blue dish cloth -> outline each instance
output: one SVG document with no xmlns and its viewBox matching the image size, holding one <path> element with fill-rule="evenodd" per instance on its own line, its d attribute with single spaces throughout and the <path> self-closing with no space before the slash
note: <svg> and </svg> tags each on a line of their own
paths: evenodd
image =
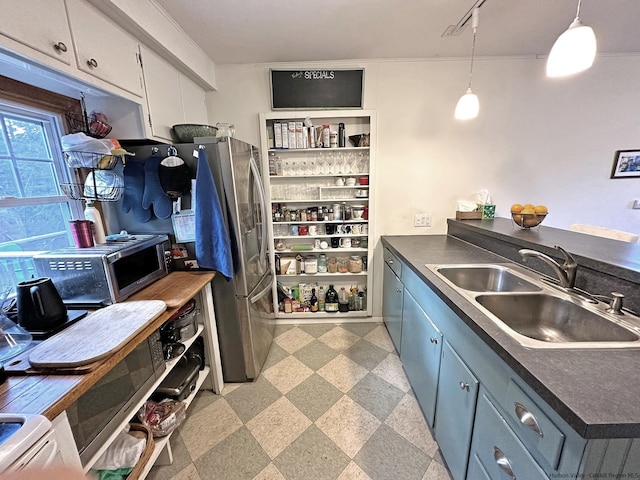
<svg viewBox="0 0 640 480">
<path fill-rule="evenodd" d="M 233 278 L 233 262 L 229 235 L 225 223 L 217 191 L 204 148 L 199 148 L 196 177 L 195 244 L 196 257 L 199 267 L 214 270 L 220 273 L 229 281 Z"/>
</svg>

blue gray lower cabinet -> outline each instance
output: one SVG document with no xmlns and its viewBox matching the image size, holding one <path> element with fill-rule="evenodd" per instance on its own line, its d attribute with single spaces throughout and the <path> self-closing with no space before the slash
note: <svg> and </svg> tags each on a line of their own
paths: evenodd
<svg viewBox="0 0 640 480">
<path fill-rule="evenodd" d="M 391 267 L 385 262 L 384 266 L 383 287 L 383 318 L 390 336 L 399 355 L 401 351 L 402 323 L 403 296 L 404 286 Z"/>
<path fill-rule="evenodd" d="M 396 263 L 393 271 L 385 270 L 385 278 L 392 275 L 400 280 L 404 291 L 401 322 L 401 360 L 426 420 L 432 428 L 445 460 L 455 480 L 509 479 L 506 471 L 501 468 L 503 455 L 510 460 L 513 468 L 523 471 L 516 479 L 535 480 L 549 478 L 583 478 L 603 472 L 623 472 L 635 467 L 640 474 L 640 439 L 584 440 L 550 407 L 438 297 L 406 263 L 400 268 Z M 543 434 L 539 436 L 526 419 L 535 418 Z M 493 415 L 493 424 L 487 425 L 489 414 Z M 437 343 L 429 341 L 432 337 L 437 339 Z M 437 344 L 438 350 L 430 350 Z"/>
<path fill-rule="evenodd" d="M 434 423 L 436 401 L 442 344 L 442 335 L 414 298 L 409 292 L 405 292 L 403 306 L 401 310 L 402 330 L 402 349 L 400 357 L 406 374 L 411 384 L 416 398 L 422 409 L 425 419 L 432 428 Z"/>
<path fill-rule="evenodd" d="M 466 476 L 470 443 L 472 434 L 479 386 L 479 381 L 447 341 L 445 340 L 442 352 L 440 374 L 438 385 L 437 403 L 435 423 L 435 435 L 442 454 L 448 466 L 453 480 L 464 480 Z"/>
</svg>

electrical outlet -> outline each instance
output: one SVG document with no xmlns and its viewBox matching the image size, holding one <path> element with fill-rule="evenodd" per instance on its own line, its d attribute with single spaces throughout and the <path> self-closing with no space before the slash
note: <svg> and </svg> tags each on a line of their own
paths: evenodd
<svg viewBox="0 0 640 480">
<path fill-rule="evenodd" d="M 431 227 L 432 223 L 432 215 L 429 213 L 418 213 L 420 214 L 415 214 L 414 221 L 414 226 L 417 227 Z"/>
</svg>

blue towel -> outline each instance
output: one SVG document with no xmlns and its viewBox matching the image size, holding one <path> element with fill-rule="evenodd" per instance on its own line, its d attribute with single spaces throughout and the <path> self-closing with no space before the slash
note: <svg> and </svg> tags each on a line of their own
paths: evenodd
<svg viewBox="0 0 640 480">
<path fill-rule="evenodd" d="M 233 277 L 233 262 L 229 235 L 225 223 L 216 188 L 204 148 L 199 148 L 196 178 L 195 243 L 196 257 L 199 267 L 215 270 L 223 275 L 229 282 Z"/>
</svg>

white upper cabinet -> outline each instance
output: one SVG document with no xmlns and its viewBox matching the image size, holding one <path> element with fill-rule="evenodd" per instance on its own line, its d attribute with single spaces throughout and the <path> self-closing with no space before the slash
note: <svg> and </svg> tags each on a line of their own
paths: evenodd
<svg viewBox="0 0 640 480">
<path fill-rule="evenodd" d="M 91 6 L 80 0 L 66 0 L 69 19 L 71 26 L 75 50 L 77 66 L 80 70 L 138 96 L 143 97 L 144 91 L 141 76 L 141 71 L 138 59 L 138 43 L 135 39 L 113 22 Z"/>
<path fill-rule="evenodd" d="M 207 111 L 205 100 L 205 91 L 153 51 L 141 45 L 141 53 L 150 126 L 152 136 L 172 142 L 171 127 L 176 124 L 189 123 L 208 124 Z"/>
<path fill-rule="evenodd" d="M 18 2 L 14 0 L 0 0 L 0 11 L 2 11 L 2 19 L 0 23 L 0 33 L 9 39 L 70 66 L 73 53 L 71 36 L 64 4 L 64 0 L 22 0 Z M 28 49 L 21 49 L 20 53 L 28 52 Z"/>
</svg>

